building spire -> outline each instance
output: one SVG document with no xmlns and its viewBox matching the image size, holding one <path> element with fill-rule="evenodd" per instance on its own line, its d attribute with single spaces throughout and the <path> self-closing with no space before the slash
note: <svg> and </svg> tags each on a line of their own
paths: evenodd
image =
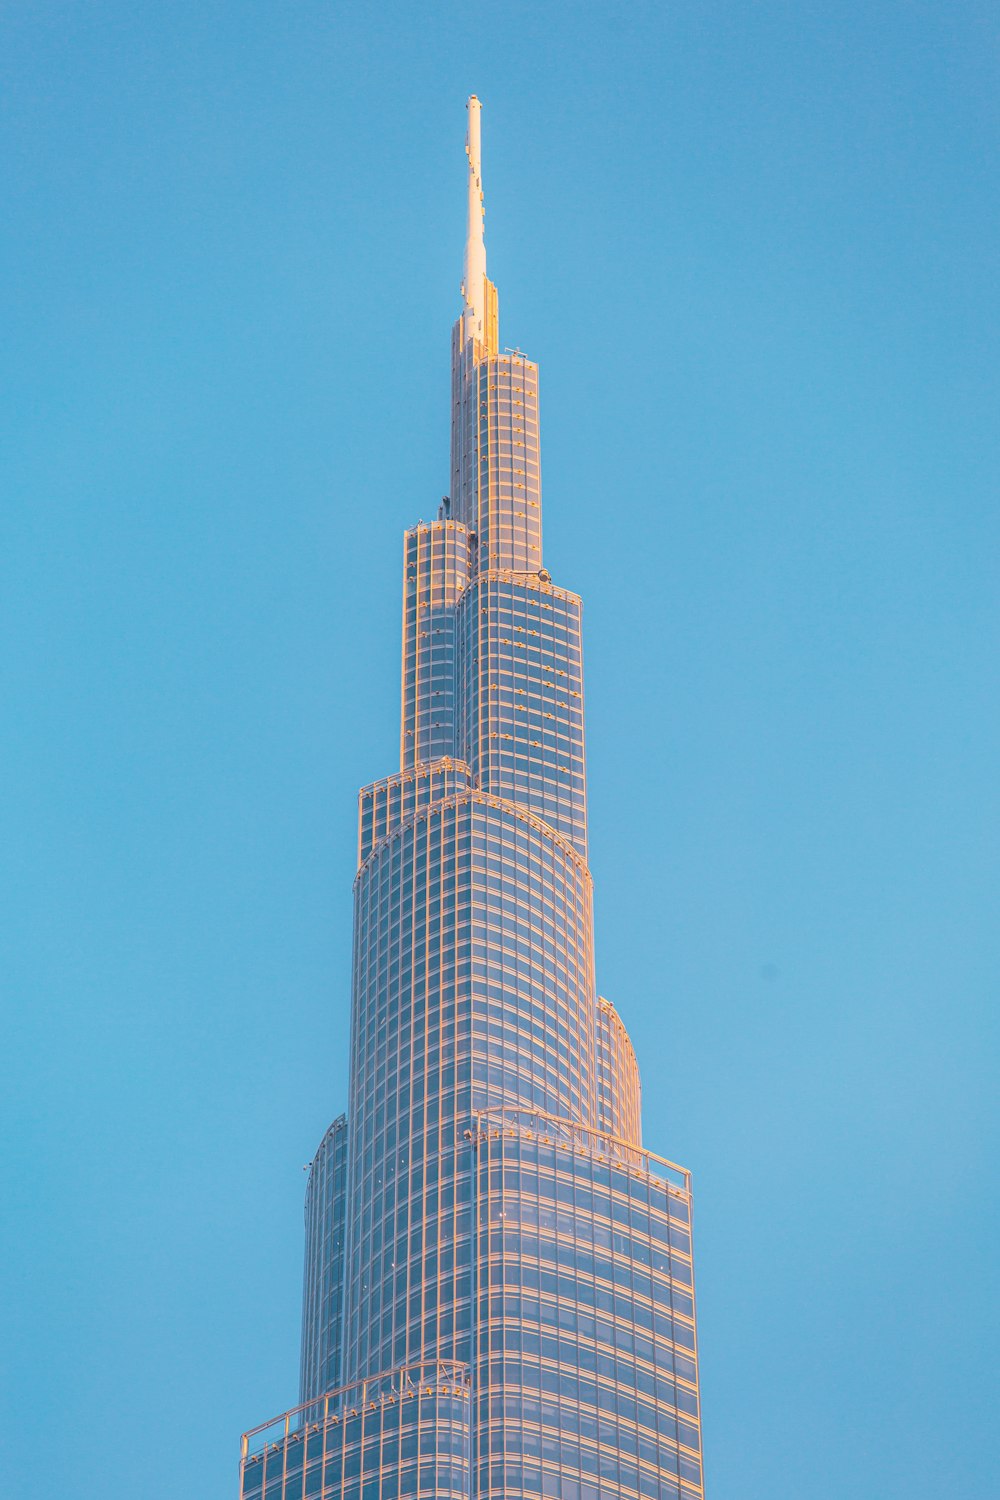
<svg viewBox="0 0 1000 1500">
<path fill-rule="evenodd" d="M 486 255 L 484 236 L 484 217 L 481 158 L 481 103 L 473 94 L 468 101 L 468 123 L 466 145 L 468 164 L 468 194 L 467 227 L 463 273 L 462 293 L 464 304 L 463 322 L 465 338 L 485 342 L 487 334 Z"/>
</svg>

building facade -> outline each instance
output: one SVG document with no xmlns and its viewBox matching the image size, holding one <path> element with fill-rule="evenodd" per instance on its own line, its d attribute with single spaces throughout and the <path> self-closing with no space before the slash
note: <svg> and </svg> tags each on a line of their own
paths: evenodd
<svg viewBox="0 0 1000 1500">
<path fill-rule="evenodd" d="M 451 492 L 433 523 L 416 525 L 404 537 L 400 771 L 361 790 L 354 904 L 353 1012 L 348 1110 L 328 1130 L 309 1169 L 300 1405 L 243 1437 L 240 1500 L 518 1500 L 551 1495 L 566 1500 L 700 1500 L 702 1491 L 688 1172 L 642 1148 L 638 1067 L 621 1017 L 595 990 L 592 881 L 588 865 L 580 598 L 553 583 L 542 562 L 538 368 L 520 353 L 499 349 L 497 292 L 486 276 L 478 99 L 468 101 L 468 224 L 461 311 L 452 336 Z"/>
</svg>

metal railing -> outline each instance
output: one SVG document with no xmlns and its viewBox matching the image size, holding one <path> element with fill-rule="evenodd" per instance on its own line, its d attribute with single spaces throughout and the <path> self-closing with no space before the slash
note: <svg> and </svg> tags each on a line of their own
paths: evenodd
<svg viewBox="0 0 1000 1500">
<path fill-rule="evenodd" d="M 455 1386 L 466 1392 L 470 1384 L 470 1370 L 467 1364 L 455 1361 L 433 1361 L 403 1366 L 327 1392 L 245 1432 L 241 1439 L 241 1460 L 245 1461 L 270 1447 L 277 1447 L 307 1427 L 320 1427 L 332 1418 L 359 1412 L 365 1407 L 373 1409 L 385 1401 L 415 1394 L 422 1390 L 428 1394 Z"/>
<path fill-rule="evenodd" d="M 691 1190 L 690 1172 L 677 1164 L 624 1140 L 580 1123 L 533 1109 L 483 1110 L 476 1115 L 481 1136 L 492 1133 L 499 1135 L 508 1131 L 544 1142 L 548 1141 L 583 1151 L 599 1160 L 604 1159 L 664 1180 L 672 1188 L 689 1195 Z"/>
</svg>

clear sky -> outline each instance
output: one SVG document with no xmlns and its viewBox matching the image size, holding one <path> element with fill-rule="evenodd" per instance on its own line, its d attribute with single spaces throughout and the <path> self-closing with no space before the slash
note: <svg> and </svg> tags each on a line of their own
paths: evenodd
<svg viewBox="0 0 1000 1500">
<path fill-rule="evenodd" d="M 448 482 L 448 350 L 462 261 L 465 96 L 482 97 L 489 268 L 500 289 L 501 339 L 541 361 L 545 565 L 585 598 L 590 788 L 600 985 L 630 1025 L 643 1073 L 646 1143 L 694 1169 L 709 1500 L 984 1500 L 997 1494 L 992 1405 L 997 1329 L 998 471 L 998 11 L 984 0 L 903 3 L 355 4 L 7 0 L 2 17 L 2 511 L 0 535 L 4 1255 L 5 1495 L 104 1500 L 235 1496 L 238 1433 L 296 1401 L 303 1166 L 345 1098 L 356 788 L 397 765 L 401 531 L 434 510 Z"/>
</svg>

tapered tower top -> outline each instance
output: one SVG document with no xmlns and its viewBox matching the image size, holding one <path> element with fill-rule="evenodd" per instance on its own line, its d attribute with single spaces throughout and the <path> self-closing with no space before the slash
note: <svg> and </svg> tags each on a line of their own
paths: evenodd
<svg viewBox="0 0 1000 1500">
<path fill-rule="evenodd" d="M 466 152 L 468 163 L 468 181 L 467 228 L 462 283 L 464 338 L 484 343 L 487 337 L 486 255 L 484 235 L 484 196 L 482 186 L 481 140 L 481 102 L 472 94 L 467 103 L 468 117 Z"/>
</svg>

